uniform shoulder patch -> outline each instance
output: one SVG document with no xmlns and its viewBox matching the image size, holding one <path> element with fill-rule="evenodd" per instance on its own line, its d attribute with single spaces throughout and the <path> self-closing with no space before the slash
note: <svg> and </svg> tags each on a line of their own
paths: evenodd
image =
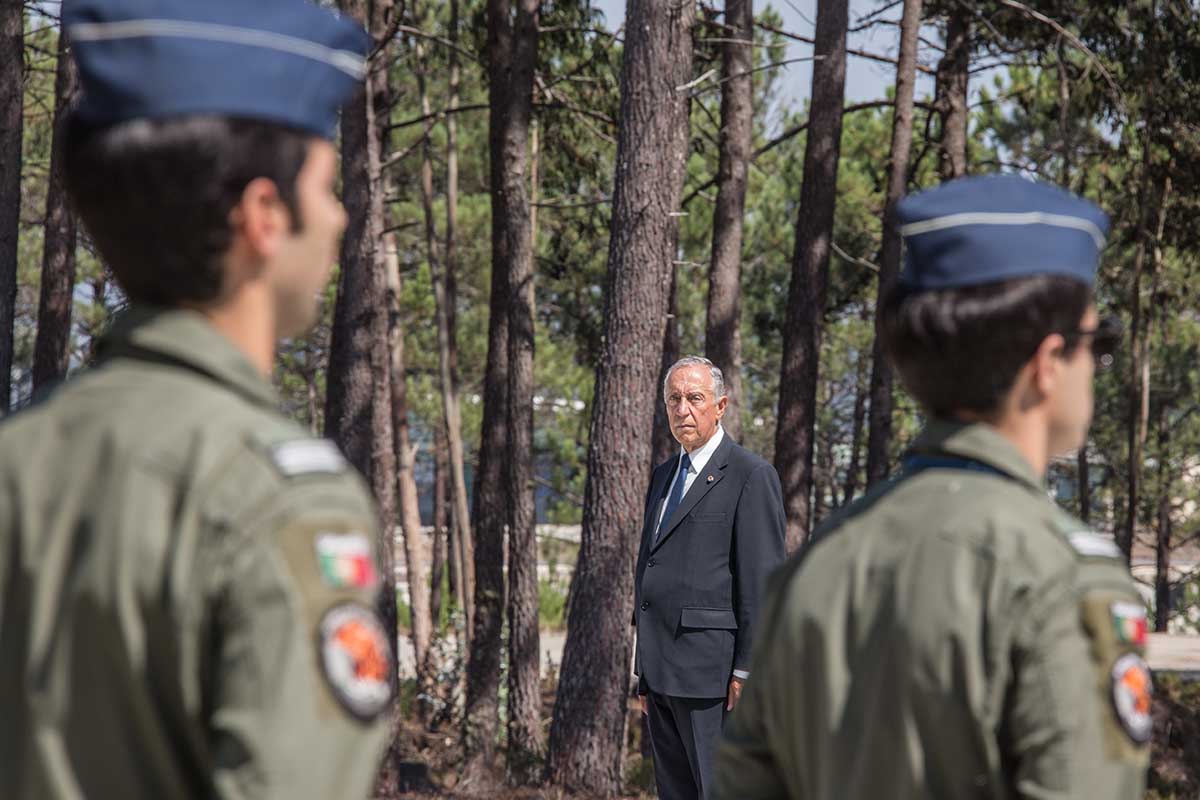
<svg viewBox="0 0 1200 800">
<path fill-rule="evenodd" d="M 1111 696 L 1114 709 L 1123 730 L 1136 745 L 1143 745 L 1150 741 L 1153 728 L 1153 722 L 1151 713 L 1152 681 L 1149 669 L 1144 660 L 1135 653 L 1127 653 L 1116 659 L 1111 670 Z"/>
<path fill-rule="evenodd" d="M 378 615 L 371 608 L 355 603 L 343 603 L 332 608 L 324 614 L 319 625 L 318 640 L 320 662 L 325 679 L 337 700 L 352 716 L 364 721 L 371 721 L 380 715 L 390 704 L 394 694 L 394 664 L 387 636 Z"/>
<path fill-rule="evenodd" d="M 316 439 L 306 438 L 287 441 L 272 446 L 269 451 L 272 460 L 281 473 L 288 477 L 294 477 L 307 474 L 338 474 L 347 470 L 348 465 L 343 455 L 334 443 L 326 439 Z"/>
<path fill-rule="evenodd" d="M 1081 556 L 1088 557 L 1122 558 L 1122 553 L 1113 540 L 1089 530 L 1079 530 L 1065 534 L 1071 545 Z"/>
<path fill-rule="evenodd" d="M 1110 608 L 1116 638 L 1119 643 L 1143 648 L 1147 642 L 1148 625 L 1145 607 L 1139 603 L 1127 601 L 1116 601 L 1111 603 Z"/>
<path fill-rule="evenodd" d="M 345 533 L 319 532 L 314 540 L 319 571 L 323 581 L 334 588 L 369 588 L 377 583 L 377 573 L 371 542 L 365 534 L 355 531 Z"/>
</svg>

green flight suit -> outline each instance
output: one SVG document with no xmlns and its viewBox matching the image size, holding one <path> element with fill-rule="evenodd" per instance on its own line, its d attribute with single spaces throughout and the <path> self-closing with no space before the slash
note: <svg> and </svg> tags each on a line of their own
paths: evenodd
<svg viewBox="0 0 1200 800">
<path fill-rule="evenodd" d="M 906 800 L 918 798 L 1016 798 L 1100 800 L 1142 798 L 1151 722 L 1149 674 L 1141 655 L 1145 639 L 1145 610 L 1117 547 L 1059 509 L 1048 497 L 1041 481 L 1015 447 L 989 426 L 933 423 L 916 443 L 908 473 L 886 483 L 822 526 L 811 545 L 774 575 L 744 694 L 726 726 L 718 753 L 716 797 L 722 800 Z"/>
<path fill-rule="evenodd" d="M 274 390 L 231 343 L 193 311 L 137 310 L 118 322 L 101 347 L 99 363 L 0 425 L 0 796 L 9 800 L 60 798 L 363 798 L 371 791 L 387 734 L 386 711 L 394 694 L 394 657 L 374 607 L 378 589 L 375 512 L 363 482 L 329 442 L 317 440 L 279 414 Z"/>
</svg>

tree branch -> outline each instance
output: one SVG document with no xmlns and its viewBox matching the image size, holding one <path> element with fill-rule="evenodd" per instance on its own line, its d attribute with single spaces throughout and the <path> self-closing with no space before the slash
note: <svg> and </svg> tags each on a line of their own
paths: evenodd
<svg viewBox="0 0 1200 800">
<path fill-rule="evenodd" d="M 807 129 L 810 121 L 806 121 L 774 138 L 755 150 L 749 159 L 752 164 L 761 156 Z M 890 107 L 894 107 L 894 102 L 890 100 L 878 100 L 852 104 L 843 108 L 843 114 L 865 110 Z M 714 177 L 702 185 L 691 191 L 679 206 L 684 207 L 703 192 L 713 187 L 718 180 Z M 929 107 L 924 103 L 916 103 L 918 107 Z"/>
<path fill-rule="evenodd" d="M 815 39 L 786 31 L 763 22 L 756 22 L 756 27 L 795 41 L 815 46 Z M 887 56 L 853 48 L 847 48 L 846 52 L 851 55 L 870 60 L 893 65 L 897 65 L 897 60 Z M 935 74 L 935 70 L 931 68 L 918 63 L 915 69 L 926 74 Z"/>
</svg>

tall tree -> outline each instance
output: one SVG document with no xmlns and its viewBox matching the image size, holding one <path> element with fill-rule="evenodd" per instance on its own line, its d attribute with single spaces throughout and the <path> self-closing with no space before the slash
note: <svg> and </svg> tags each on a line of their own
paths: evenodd
<svg viewBox="0 0 1200 800">
<path fill-rule="evenodd" d="M 529 137 L 538 42 L 539 0 L 518 0 L 511 63 L 506 73 L 507 85 L 502 148 L 502 183 L 497 189 L 504 194 L 505 213 L 502 234 L 507 239 L 509 320 L 508 371 L 508 444 L 507 457 L 509 542 L 507 619 L 509 628 L 508 651 L 509 656 L 507 720 L 509 775 L 520 784 L 536 780 L 542 753 L 537 566 L 538 557 L 535 522 L 533 444 L 534 412 L 534 255 L 527 174 Z"/>
<path fill-rule="evenodd" d="M 848 0 L 818 0 L 811 102 L 786 320 L 784 328 L 775 462 L 782 484 L 787 521 L 786 545 L 789 552 L 796 551 L 810 533 L 817 389 L 821 340 L 827 296 L 843 112 L 848 14 Z"/>
<path fill-rule="evenodd" d="M 384 215 L 380 151 L 387 116 L 376 111 L 387 108 L 385 71 L 378 53 L 368 65 L 365 91 L 349 103 L 342 113 L 342 186 L 348 224 L 341 246 L 340 267 L 328 366 L 325 430 L 368 481 L 378 505 L 381 522 L 380 566 L 384 581 L 379 608 L 395 642 L 396 622 L 393 557 L 396 480 L 395 451 L 392 423 L 390 363 L 387 308 L 381 300 L 386 297 L 386 255 L 383 247 Z M 369 18 L 367 0 L 339 0 L 342 13 L 363 23 L 377 37 L 384 28 L 384 16 L 391 3 L 381 0 L 372 5 Z"/>
<path fill-rule="evenodd" d="M 913 134 L 915 81 L 923 0 L 905 0 L 900 25 L 900 41 L 896 78 L 889 172 L 882 237 L 882 246 L 875 319 L 875 335 L 872 346 L 872 367 L 870 393 L 867 465 L 867 482 L 868 488 L 888 476 L 892 428 L 893 398 L 893 373 L 884 355 L 880 324 L 882 302 L 897 280 L 901 269 L 902 240 L 895 218 L 895 207 L 906 191 L 909 159 Z"/>
<path fill-rule="evenodd" d="M 425 569 L 418 495 L 415 477 L 415 451 L 411 441 L 408 411 L 407 374 L 405 352 L 405 328 L 400 301 L 402 287 L 395 233 L 385 235 L 387 278 L 388 338 L 390 350 L 391 405 L 396 463 L 396 488 L 405 561 L 411 618 L 410 632 L 413 646 L 416 677 L 422 695 L 427 695 L 430 684 L 429 655 L 432 632 L 429 583 Z M 423 716 L 426 709 L 419 705 L 419 711 Z"/>
<path fill-rule="evenodd" d="M 1154 236 L 1151 230 L 1155 203 L 1165 204 L 1164 191 L 1158 191 L 1154 157 L 1157 118 L 1156 95 L 1157 78 L 1153 69 L 1157 22 L 1155 0 L 1151 0 L 1149 7 L 1149 27 L 1146 40 L 1149 67 L 1144 97 L 1144 125 L 1141 144 L 1142 154 L 1138 203 L 1139 211 L 1129 296 L 1131 331 L 1128 394 L 1127 438 L 1128 446 L 1127 501 L 1125 518 L 1115 537 L 1127 560 L 1131 560 L 1136 537 L 1145 445 L 1147 436 L 1149 408 L 1149 359 L 1147 315 L 1143 307 L 1142 290 L 1146 263 L 1151 258 Z"/>
<path fill-rule="evenodd" d="M 722 424 L 734 439 L 741 439 L 742 382 L 741 377 L 741 279 L 744 209 L 753 124 L 752 94 L 753 46 L 753 0 L 726 0 L 724 29 L 721 42 L 722 74 L 721 127 L 719 139 L 718 190 L 712 225 L 712 249 L 705 340 L 706 354 L 724 373 L 726 391 L 730 399 Z"/>
<path fill-rule="evenodd" d="M 944 181 L 966 175 L 968 167 L 967 144 L 969 114 L 968 101 L 971 37 L 971 7 L 965 2 L 954 2 L 947 14 L 945 52 L 938 65 L 936 75 L 936 102 L 940 113 L 941 129 L 939 172 Z"/>
<path fill-rule="evenodd" d="M 459 169 L 458 161 L 457 113 L 461 75 L 458 50 L 459 32 L 459 0 L 451 0 L 449 28 L 449 93 L 446 118 L 446 222 L 443 272 L 440 297 L 436 296 L 438 284 L 437 276 L 433 275 L 438 318 L 439 366 L 441 372 L 443 411 L 450 474 L 448 483 L 452 492 L 453 523 L 460 539 L 461 559 L 459 569 L 464 578 L 464 609 L 468 642 L 473 633 L 475 603 L 474 592 L 474 542 L 465 477 L 465 462 L 461 415 L 461 394 L 458 361 L 457 322 L 458 223 Z"/>
<path fill-rule="evenodd" d="M 494 781 L 495 749 L 499 722 L 500 647 L 505 605 L 504 562 L 504 534 L 508 516 L 506 467 L 508 454 L 509 270 L 513 253 L 505 225 L 508 217 L 504 159 L 507 123 L 509 75 L 514 63 L 514 37 L 511 0 L 487 0 L 487 37 L 491 222 L 491 274 L 487 357 L 483 394 L 484 404 L 473 517 L 475 533 L 475 617 L 469 654 L 464 722 L 464 780 L 470 785 Z"/>
<path fill-rule="evenodd" d="M 681 356 L 681 347 L 678 314 L 678 291 L 677 282 L 678 270 L 673 267 L 671 271 L 667 321 L 664 332 L 661 371 L 656 386 L 654 400 L 655 409 L 653 426 L 651 467 L 657 466 L 678 452 L 678 445 L 670 429 L 666 406 L 662 390 L 667 371 Z M 672 252 L 677 251 L 677 245 L 672 245 Z M 673 239 L 678 236 L 678 225 Z"/>
<path fill-rule="evenodd" d="M 549 778 L 560 785 L 610 797 L 619 793 L 629 679 L 633 566 L 651 448 L 650 432 L 661 367 L 661 351 L 668 308 L 669 273 L 674 259 L 672 232 L 686 166 L 688 134 L 687 87 L 692 72 L 694 5 L 666 0 L 631 0 L 627 6 L 625 46 L 621 71 L 621 100 L 605 298 L 604 337 L 597 376 L 587 463 L 581 545 L 571 591 L 567 638 L 552 723 L 548 763 Z"/>
<path fill-rule="evenodd" d="M 76 275 L 76 223 L 69 207 L 62 161 L 62 137 L 64 121 L 75 91 L 76 69 L 70 54 L 67 37 L 60 33 L 55 78 L 55 117 L 46 205 L 40 295 L 32 374 L 34 390 L 65 377 L 69 365 L 74 288 Z"/>
<path fill-rule="evenodd" d="M 11 376 L 13 361 L 15 310 L 18 269 L 18 250 L 20 218 L 24 95 L 24 4 L 16 0 L 0 2 L 0 415 L 6 414 L 10 408 L 12 387 Z"/>
</svg>

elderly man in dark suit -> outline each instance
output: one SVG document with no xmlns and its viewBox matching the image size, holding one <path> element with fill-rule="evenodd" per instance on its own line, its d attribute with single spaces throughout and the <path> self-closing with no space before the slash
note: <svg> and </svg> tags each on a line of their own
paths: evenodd
<svg viewBox="0 0 1200 800">
<path fill-rule="evenodd" d="M 654 470 L 648 493 L 636 571 L 634 624 L 637 628 L 637 673 L 643 711 L 648 714 L 658 795 L 665 800 L 697 800 L 710 792 L 714 752 L 725 714 L 735 706 L 748 674 L 754 627 L 767 576 L 784 558 L 785 518 L 778 475 L 769 463 L 735 443 L 719 424 L 728 406 L 721 371 L 707 359 L 687 356 L 670 367 L 663 387 L 672 434 L 681 446 L 680 452 Z"/>
</svg>

